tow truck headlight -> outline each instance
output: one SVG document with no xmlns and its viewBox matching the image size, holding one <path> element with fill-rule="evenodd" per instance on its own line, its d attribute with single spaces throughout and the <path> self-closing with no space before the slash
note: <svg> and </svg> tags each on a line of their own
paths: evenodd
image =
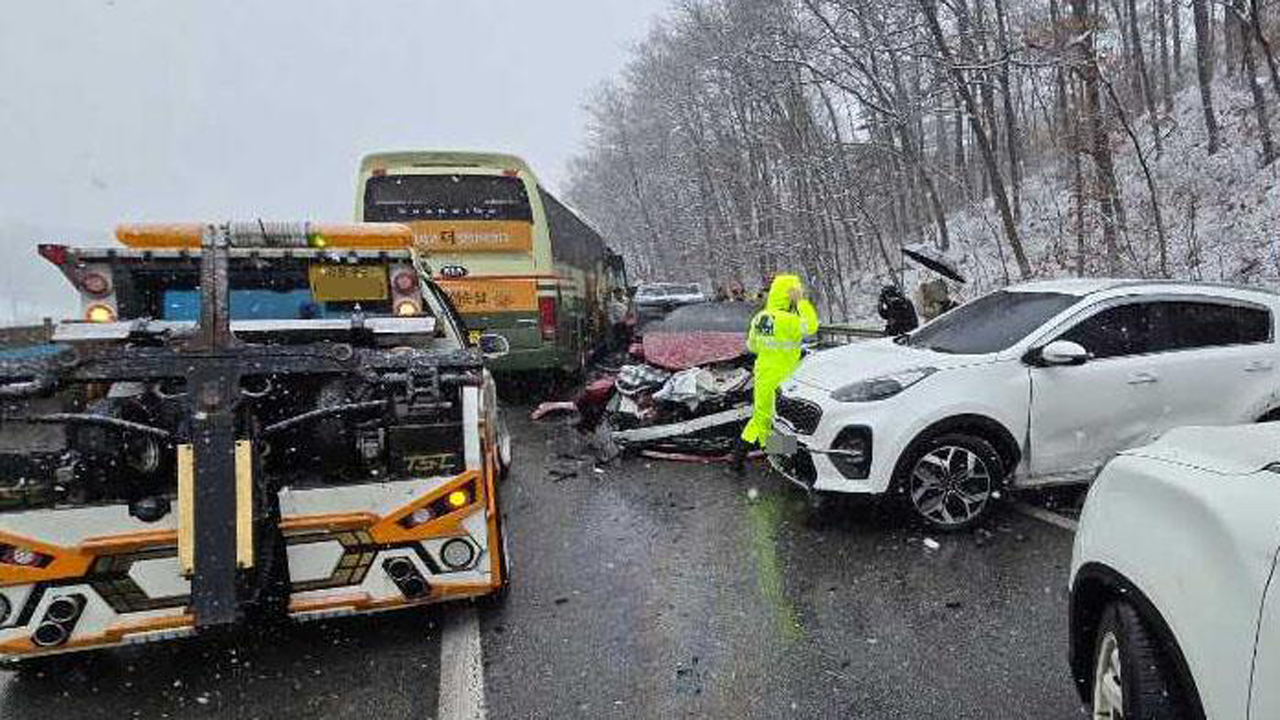
<svg viewBox="0 0 1280 720">
<path fill-rule="evenodd" d="M 922 367 L 903 371 L 846 385 L 837 389 L 831 393 L 832 399 L 841 402 L 870 402 L 882 400 L 892 397 L 936 372 L 938 368 Z"/>
<path fill-rule="evenodd" d="M 395 274 L 392 280 L 393 286 L 398 293 L 405 294 L 409 294 L 418 289 L 418 278 L 414 272 L 405 270 Z"/>
<path fill-rule="evenodd" d="M 472 483 L 467 484 L 451 491 L 444 496 L 436 499 L 428 505 L 414 510 L 399 520 L 399 524 L 406 529 L 411 529 L 447 515 L 465 507 L 473 502 L 474 494 L 474 487 Z"/>
<path fill-rule="evenodd" d="M 111 288 L 111 284 L 108 278 L 104 274 L 96 272 L 90 272 L 82 276 L 80 280 L 80 284 L 83 291 L 96 297 L 102 297 L 110 294 Z"/>
<path fill-rule="evenodd" d="M 475 551 L 472 545 L 464 539 L 455 538 L 446 542 L 441 549 L 441 558 L 445 565 L 455 570 L 466 568 L 474 561 Z"/>
<path fill-rule="evenodd" d="M 449 506 L 455 509 L 460 508 L 468 504 L 470 500 L 469 493 L 465 490 L 460 489 L 450 493 L 447 498 Z"/>
<path fill-rule="evenodd" d="M 23 567 L 42 568 L 47 566 L 53 561 L 53 557 L 24 547 L 5 544 L 0 544 L 0 564 Z"/>
<path fill-rule="evenodd" d="M 116 317 L 114 310 L 110 306 L 103 304 L 93 304 L 88 307 L 85 312 L 85 319 L 94 323 L 106 323 L 115 321 Z"/>
</svg>

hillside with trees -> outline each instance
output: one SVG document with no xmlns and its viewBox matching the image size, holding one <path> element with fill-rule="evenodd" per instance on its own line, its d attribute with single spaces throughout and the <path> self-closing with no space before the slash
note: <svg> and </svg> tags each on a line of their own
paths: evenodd
<svg viewBox="0 0 1280 720">
<path fill-rule="evenodd" d="M 1069 275 L 1177 277 L 1272 285 L 1280 283 L 1275 128 L 1280 77 L 1275 48 L 1280 10 L 1262 0 L 681 0 L 637 47 L 628 69 L 589 100 L 593 121 L 586 149 L 573 163 L 569 196 L 627 257 L 636 277 L 756 285 L 783 268 L 803 273 L 830 317 L 864 316 L 876 287 L 902 275 L 901 246 L 922 245 L 953 260 L 971 280 L 965 295 L 1023 279 Z"/>
</svg>

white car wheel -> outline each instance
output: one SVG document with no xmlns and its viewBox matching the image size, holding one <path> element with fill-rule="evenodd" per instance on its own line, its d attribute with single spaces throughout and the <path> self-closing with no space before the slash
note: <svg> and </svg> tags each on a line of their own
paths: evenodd
<svg viewBox="0 0 1280 720">
<path fill-rule="evenodd" d="M 959 529 L 972 525 L 985 514 L 1002 475 L 998 456 L 988 443 L 980 439 L 963 435 L 950 435 L 940 437 L 926 445 L 911 464 L 905 487 L 912 506 L 916 513 L 932 525 L 944 529 Z"/>
<path fill-rule="evenodd" d="M 1108 632 L 1102 638 L 1099 645 L 1095 667 L 1093 690 L 1093 710 L 1092 717 L 1096 720 L 1115 720 L 1124 717 L 1124 711 L 1121 663 L 1118 639 L 1113 632 Z"/>
<path fill-rule="evenodd" d="M 1091 717 L 1097 720 L 1114 720 L 1125 718 L 1148 720 L 1185 720 L 1204 717 L 1187 702 L 1188 694 L 1177 682 L 1163 643 L 1155 636 L 1134 606 L 1126 602 L 1118 601 L 1108 606 L 1101 615 L 1095 643 Z"/>
</svg>

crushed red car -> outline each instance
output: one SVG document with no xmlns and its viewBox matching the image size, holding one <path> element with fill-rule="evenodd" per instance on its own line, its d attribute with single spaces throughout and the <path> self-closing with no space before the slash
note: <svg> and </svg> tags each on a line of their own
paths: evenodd
<svg viewBox="0 0 1280 720">
<path fill-rule="evenodd" d="M 646 323 L 638 329 L 639 337 L 620 366 L 588 383 L 575 397 L 571 406 L 581 417 L 580 428 L 594 432 L 604 422 L 612 440 L 619 448 L 716 455 L 726 453 L 751 412 L 752 390 L 751 358 L 746 348 L 747 329 L 758 307 L 748 303 L 713 302 L 690 305 L 676 309 L 661 320 Z M 535 419 L 556 411 L 570 409 L 570 403 L 544 403 L 534 414 Z"/>
</svg>

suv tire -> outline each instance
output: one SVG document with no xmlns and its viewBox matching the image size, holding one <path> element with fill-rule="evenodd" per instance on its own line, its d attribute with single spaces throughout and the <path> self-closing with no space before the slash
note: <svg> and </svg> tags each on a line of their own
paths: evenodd
<svg viewBox="0 0 1280 720">
<path fill-rule="evenodd" d="M 932 528 L 944 531 L 956 531 L 970 528 L 984 519 L 1004 481 L 1005 470 L 1003 460 L 991 443 L 979 436 L 961 432 L 950 432 L 926 437 L 913 443 L 898 464 L 896 485 L 913 512 Z"/>
<path fill-rule="evenodd" d="M 1111 713 L 1119 717 L 1149 720 L 1183 720 L 1192 716 L 1181 707 L 1180 697 L 1172 669 L 1155 636 L 1151 633 L 1135 608 L 1127 602 L 1119 601 L 1107 606 L 1101 617 L 1094 646 L 1094 660 L 1092 666 L 1092 710 L 1095 717 L 1109 717 Z"/>
</svg>

